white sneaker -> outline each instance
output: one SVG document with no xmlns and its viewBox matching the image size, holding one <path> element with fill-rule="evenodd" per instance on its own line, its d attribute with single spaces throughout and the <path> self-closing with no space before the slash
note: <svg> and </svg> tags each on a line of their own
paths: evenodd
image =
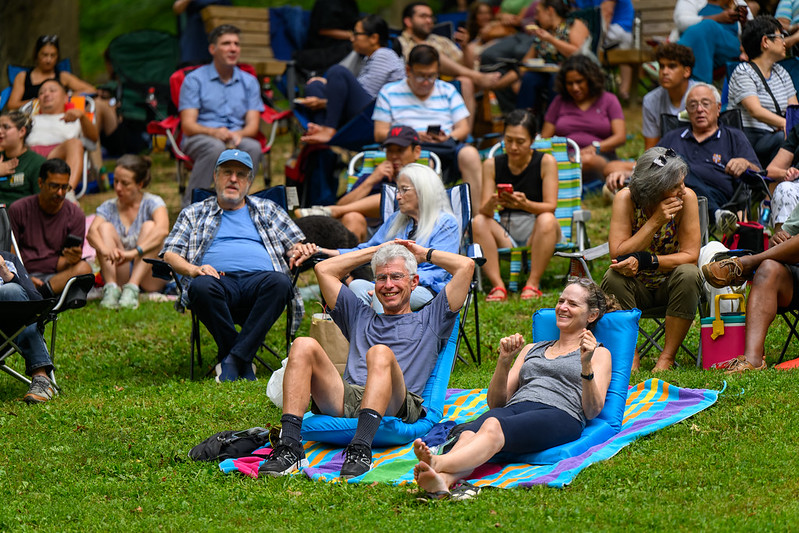
<svg viewBox="0 0 799 533">
<path fill-rule="evenodd" d="M 118 309 L 120 298 L 122 291 L 116 284 L 111 285 L 105 285 L 103 288 L 103 296 L 99 306 L 105 309 Z"/>
<path fill-rule="evenodd" d="M 120 308 L 127 309 L 136 309 L 139 305 L 139 296 L 140 290 L 138 286 L 132 283 L 128 283 L 123 286 L 118 304 Z"/>
</svg>

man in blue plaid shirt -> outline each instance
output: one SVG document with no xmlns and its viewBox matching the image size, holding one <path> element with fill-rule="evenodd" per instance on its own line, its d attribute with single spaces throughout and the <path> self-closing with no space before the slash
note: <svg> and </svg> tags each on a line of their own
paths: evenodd
<svg viewBox="0 0 799 533">
<path fill-rule="evenodd" d="M 289 270 L 315 253 L 315 245 L 302 243 L 304 235 L 283 210 L 271 201 L 247 196 L 254 177 L 252 158 L 243 150 L 226 150 L 218 158 L 214 173 L 214 183 L 217 195 L 190 205 L 182 210 L 161 251 L 161 256 L 181 275 L 188 304 L 211 333 L 218 347 L 219 368 L 218 381 L 255 380 L 252 361 L 267 332 L 289 302 L 294 298 L 294 328 L 298 326 L 303 314 L 302 300 L 292 286 Z M 235 323 L 241 324 L 241 332 L 236 332 Z"/>
</svg>

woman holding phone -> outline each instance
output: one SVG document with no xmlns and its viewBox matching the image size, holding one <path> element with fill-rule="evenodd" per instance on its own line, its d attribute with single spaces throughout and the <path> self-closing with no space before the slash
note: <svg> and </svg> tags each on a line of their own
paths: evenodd
<svg viewBox="0 0 799 533">
<path fill-rule="evenodd" d="M 505 153 L 486 160 L 483 164 L 482 199 L 478 212 L 472 222 L 475 242 L 481 245 L 486 261 L 482 269 L 492 288 L 486 297 L 487 302 L 507 300 L 507 291 L 500 275 L 498 248 L 528 246 L 532 249 L 530 274 L 520 296 L 524 300 L 536 299 L 541 296 L 540 281 L 560 237 L 560 228 L 555 215 L 558 193 L 558 177 L 557 164 L 553 155 L 537 152 L 531 148 L 535 135 L 535 118 L 528 110 L 515 110 L 506 117 L 504 135 Z M 494 212 L 499 208 L 499 223 L 494 217 Z"/>
<path fill-rule="evenodd" d="M 159 291 L 164 287 L 165 281 L 152 277 L 151 266 L 141 259 L 148 257 L 156 257 L 169 231 L 169 221 L 165 203 L 159 196 L 143 191 L 150 181 L 151 159 L 137 155 L 124 155 L 117 161 L 114 184 L 115 198 L 109 199 L 99 206 L 86 238 L 97 252 L 101 271 L 105 284 L 100 306 L 107 309 L 137 309 L 140 290 Z"/>
</svg>

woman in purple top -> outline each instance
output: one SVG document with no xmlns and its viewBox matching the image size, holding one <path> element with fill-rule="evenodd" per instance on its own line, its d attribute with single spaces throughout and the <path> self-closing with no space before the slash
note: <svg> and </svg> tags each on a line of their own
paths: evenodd
<svg viewBox="0 0 799 533">
<path fill-rule="evenodd" d="M 602 178 L 604 169 L 608 161 L 616 158 L 615 150 L 626 141 L 626 130 L 623 112 L 616 96 L 604 90 L 604 75 L 599 65 L 587 56 L 581 55 L 574 55 L 564 62 L 557 76 L 556 87 L 558 95 L 549 106 L 541 132 L 542 137 L 563 136 L 571 138 L 580 146 L 583 172 Z"/>
</svg>

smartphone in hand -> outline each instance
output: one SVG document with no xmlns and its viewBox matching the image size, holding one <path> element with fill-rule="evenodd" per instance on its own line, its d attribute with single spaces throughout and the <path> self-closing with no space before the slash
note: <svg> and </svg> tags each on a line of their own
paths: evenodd
<svg viewBox="0 0 799 533">
<path fill-rule="evenodd" d="M 441 126 L 436 124 L 437 125 L 429 125 L 427 129 L 427 133 L 428 135 L 437 136 L 440 134 L 441 130 Z"/>
<path fill-rule="evenodd" d="M 497 185 L 497 189 L 498 193 L 500 193 L 504 192 L 509 194 L 513 194 L 514 190 L 512 184 L 504 183 L 498 183 Z"/>
<path fill-rule="evenodd" d="M 64 249 L 68 248 L 79 247 L 83 245 L 83 238 L 72 234 L 69 234 L 66 238 L 63 245 Z"/>
</svg>

